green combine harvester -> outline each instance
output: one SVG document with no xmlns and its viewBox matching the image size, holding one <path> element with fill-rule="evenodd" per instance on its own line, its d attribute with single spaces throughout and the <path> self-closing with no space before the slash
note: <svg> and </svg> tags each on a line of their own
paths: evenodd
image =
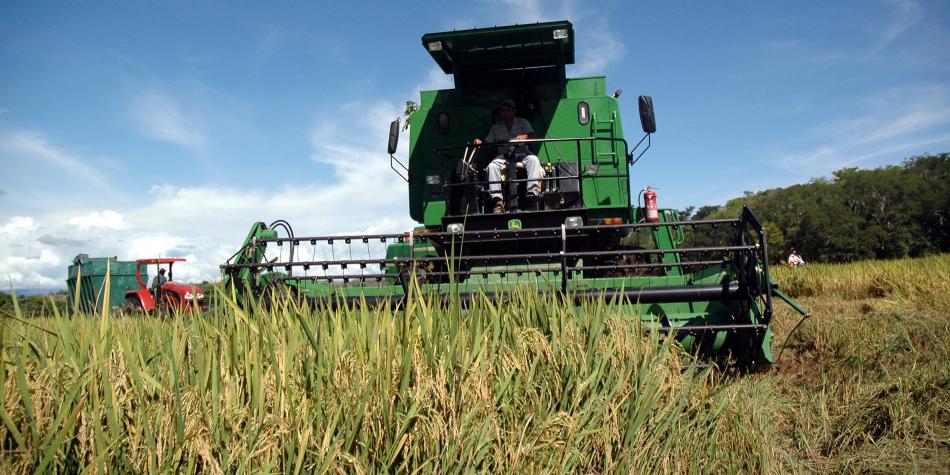
<svg viewBox="0 0 950 475">
<path fill-rule="evenodd" d="M 643 321 L 646 331 L 676 337 L 687 350 L 708 355 L 729 355 L 745 368 L 772 362 L 770 323 L 775 295 L 802 309 L 779 292 L 769 275 L 766 240 L 762 224 L 748 207 L 735 219 L 680 221 L 676 211 L 656 208 L 655 194 L 649 188 L 635 197 L 631 192 L 630 169 L 650 145 L 650 136 L 656 129 L 651 97 L 639 96 L 638 103 L 643 135 L 632 149 L 624 137 L 617 92 L 608 94 L 605 77 L 567 78 L 564 67 L 574 62 L 574 30 L 570 21 L 553 22 L 425 34 L 421 45 L 455 82 L 453 89 L 422 91 L 420 107 L 408 117 L 410 136 L 408 167 L 395 157 L 400 128 L 398 119 L 391 124 L 389 144 L 390 165 L 408 184 L 411 217 L 421 225 L 404 234 L 296 236 L 288 222 L 255 223 L 240 249 L 222 267 L 224 283 L 241 297 L 266 298 L 275 288 L 325 305 L 402 305 L 417 289 L 429 297 L 464 303 L 480 298 L 503 300 L 522 290 L 556 295 L 576 304 L 599 297 L 622 306 Z M 498 120 L 504 104 L 512 106 L 516 116 L 527 120 L 535 132 L 527 140 L 477 143 Z M 528 176 L 527 155 L 537 156 L 542 176 Z M 490 180 L 487 164 L 501 158 L 501 180 Z M 723 236 L 724 241 L 710 245 L 690 245 L 710 236 Z M 265 258 L 269 246 L 279 252 L 278 258 Z"/>
</svg>

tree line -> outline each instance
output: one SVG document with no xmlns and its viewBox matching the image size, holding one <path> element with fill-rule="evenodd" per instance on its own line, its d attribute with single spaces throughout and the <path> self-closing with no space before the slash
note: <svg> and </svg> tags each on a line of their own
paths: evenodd
<svg viewBox="0 0 950 475">
<path fill-rule="evenodd" d="M 879 259 L 910 257 L 950 251 L 950 153 L 910 157 L 901 164 L 869 169 L 845 168 L 834 172 L 832 178 L 813 179 L 809 183 L 745 194 L 720 206 L 691 207 L 681 211 L 686 219 L 696 220 L 739 216 L 743 204 L 748 204 L 765 226 L 770 255 L 779 261 L 795 247 L 807 261 L 840 262 L 874 258 Z"/>
</svg>

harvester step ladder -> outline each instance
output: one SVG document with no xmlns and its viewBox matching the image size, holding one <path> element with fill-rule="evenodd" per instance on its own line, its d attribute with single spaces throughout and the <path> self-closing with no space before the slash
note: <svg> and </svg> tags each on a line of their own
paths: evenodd
<svg viewBox="0 0 950 475">
<path fill-rule="evenodd" d="M 593 114 L 591 122 L 592 124 L 592 132 L 611 133 L 609 134 L 614 135 L 614 131 L 616 123 L 614 116 L 607 120 L 599 120 L 596 114 Z"/>
<path fill-rule="evenodd" d="M 599 137 L 612 138 L 616 136 L 615 130 L 616 124 L 616 119 L 612 116 L 607 120 L 599 120 L 596 114 L 592 114 L 591 119 L 591 137 Z M 601 163 L 608 162 L 614 165 L 617 161 L 617 154 L 613 143 L 603 143 L 596 140 L 593 145 L 594 151 L 594 163 Z M 609 151 L 603 152 L 600 147 L 607 147 Z M 606 158 L 606 160 L 601 159 Z"/>
</svg>

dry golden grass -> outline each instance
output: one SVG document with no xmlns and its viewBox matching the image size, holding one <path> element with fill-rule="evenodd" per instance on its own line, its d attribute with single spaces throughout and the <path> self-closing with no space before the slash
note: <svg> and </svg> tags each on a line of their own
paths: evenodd
<svg viewBox="0 0 950 475">
<path fill-rule="evenodd" d="M 776 273 L 781 286 L 798 297 L 815 315 L 792 337 L 786 359 L 774 374 L 764 376 L 783 398 L 784 425 L 789 467 L 802 467 L 808 470 L 857 473 L 950 473 L 950 255 L 940 255 L 921 259 L 854 263 L 843 265 L 815 265 L 800 269 L 782 269 Z M 780 342 L 797 321 L 797 316 L 781 308 L 773 325 Z"/>
</svg>

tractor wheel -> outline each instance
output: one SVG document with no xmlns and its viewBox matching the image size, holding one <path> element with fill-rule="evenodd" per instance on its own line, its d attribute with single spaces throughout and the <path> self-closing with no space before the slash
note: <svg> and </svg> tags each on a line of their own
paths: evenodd
<svg viewBox="0 0 950 475">
<path fill-rule="evenodd" d="M 181 310 L 181 301 L 178 295 L 173 292 L 169 291 L 164 291 L 162 297 L 164 305 L 164 310 L 170 315 L 174 315 Z"/>
<path fill-rule="evenodd" d="M 135 315 L 143 315 L 145 312 L 140 299 L 134 296 L 127 296 L 124 304 L 121 308 L 121 313 L 128 316 Z"/>
</svg>

